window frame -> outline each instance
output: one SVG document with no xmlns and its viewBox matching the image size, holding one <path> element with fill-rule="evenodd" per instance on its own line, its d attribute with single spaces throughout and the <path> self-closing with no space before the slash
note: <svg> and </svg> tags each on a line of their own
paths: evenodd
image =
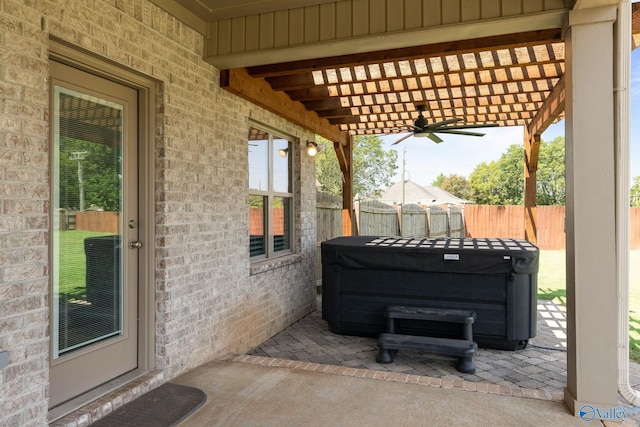
<svg viewBox="0 0 640 427">
<path fill-rule="evenodd" d="M 267 158 L 267 167 L 268 189 L 264 191 L 250 188 L 252 183 L 248 182 L 248 201 L 253 196 L 261 197 L 265 201 L 263 205 L 263 220 L 265 244 L 265 252 L 257 255 L 251 255 L 251 241 L 248 250 L 250 262 L 256 262 L 275 259 L 295 253 L 295 208 L 296 204 L 295 193 L 295 158 L 298 152 L 293 148 L 299 145 L 299 139 L 279 130 L 251 121 L 249 125 L 249 135 L 253 130 L 266 133 L 268 137 Z M 287 160 L 288 164 L 288 192 L 274 191 L 274 167 L 275 151 L 274 140 L 284 140 L 288 142 Z M 274 230 L 275 226 L 273 210 L 275 198 L 282 198 L 289 201 L 288 213 L 284 219 L 284 228 L 288 233 L 288 248 L 281 250 L 276 250 L 274 240 Z M 250 157 L 248 157 L 249 180 L 251 175 Z M 249 237 L 251 240 L 251 218 L 249 218 Z M 252 141 L 248 135 L 247 142 L 249 150 Z"/>
</svg>

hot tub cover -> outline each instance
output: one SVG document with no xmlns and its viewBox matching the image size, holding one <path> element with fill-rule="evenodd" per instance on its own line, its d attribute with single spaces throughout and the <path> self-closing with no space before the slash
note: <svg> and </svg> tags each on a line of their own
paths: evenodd
<svg viewBox="0 0 640 427">
<path fill-rule="evenodd" d="M 505 238 L 424 238 L 361 236 L 337 237 L 322 243 L 322 254 L 325 261 L 334 260 L 338 265 L 350 268 L 363 269 L 421 271 L 426 272 L 483 273 L 501 273 L 534 274 L 538 272 L 539 262 L 539 251 L 536 246 L 525 240 Z"/>
</svg>

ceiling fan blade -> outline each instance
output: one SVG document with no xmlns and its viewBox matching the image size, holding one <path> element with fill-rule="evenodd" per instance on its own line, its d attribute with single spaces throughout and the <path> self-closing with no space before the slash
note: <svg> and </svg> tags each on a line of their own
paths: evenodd
<svg viewBox="0 0 640 427">
<path fill-rule="evenodd" d="M 452 119 L 448 119 L 437 122 L 427 125 L 428 130 L 434 130 L 442 126 L 448 125 L 448 124 L 457 122 L 463 120 L 460 118 L 450 118 Z"/>
<path fill-rule="evenodd" d="M 500 125 L 496 123 L 487 123 L 485 124 L 470 124 L 462 125 L 446 126 L 440 127 L 437 131 L 445 130 L 460 129 L 478 128 L 493 127 L 499 127 Z"/>
<path fill-rule="evenodd" d="M 390 145 L 395 145 L 410 137 L 411 135 L 412 137 L 412 134 L 408 134 L 406 135 L 393 143 Z"/>
<path fill-rule="evenodd" d="M 433 133 L 429 133 L 428 132 L 427 137 L 436 143 L 440 143 L 444 141 L 443 140 Z"/>
<path fill-rule="evenodd" d="M 486 135 L 483 133 L 474 132 L 458 130 L 444 130 L 440 129 L 435 132 L 441 133 L 452 134 L 463 135 L 472 136 L 476 136 L 481 137 Z"/>
</svg>

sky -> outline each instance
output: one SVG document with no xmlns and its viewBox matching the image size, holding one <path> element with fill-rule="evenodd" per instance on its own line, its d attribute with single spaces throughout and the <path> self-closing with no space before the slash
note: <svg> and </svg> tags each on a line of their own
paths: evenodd
<svg viewBox="0 0 640 427">
<path fill-rule="evenodd" d="M 411 137 L 394 146 L 390 145 L 406 134 L 387 135 L 382 137 L 384 149 L 398 150 L 398 172 L 392 181 L 397 182 L 402 180 L 403 156 L 405 168 L 404 177 L 424 186 L 431 184 L 441 172 L 446 176 L 454 174 L 468 178 L 477 165 L 483 162 L 497 161 L 510 145 L 515 144 L 523 145 L 523 127 L 482 128 L 485 136 L 480 138 L 441 134 L 444 143 L 435 144 L 430 139 Z M 630 162 L 630 177 L 640 176 L 640 47 L 631 53 L 631 79 Z M 543 141 L 550 141 L 559 136 L 564 136 L 564 120 L 550 126 L 542 135 Z"/>
</svg>

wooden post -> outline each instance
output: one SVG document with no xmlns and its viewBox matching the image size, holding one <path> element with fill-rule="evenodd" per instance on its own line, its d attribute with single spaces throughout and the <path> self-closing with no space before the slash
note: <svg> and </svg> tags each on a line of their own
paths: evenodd
<svg viewBox="0 0 640 427">
<path fill-rule="evenodd" d="M 537 243 L 537 174 L 540 140 L 540 134 L 530 135 L 525 127 L 525 139 L 524 144 L 525 148 L 524 159 L 525 157 L 524 168 L 524 196 L 525 218 L 525 239 L 535 244 Z"/>
<path fill-rule="evenodd" d="M 565 77 L 563 75 L 556 84 L 552 91 L 534 117 L 525 129 L 524 143 L 525 149 L 525 157 L 524 174 L 525 182 L 524 186 L 525 228 L 525 238 L 536 245 L 537 242 L 537 204 L 536 200 L 537 194 L 537 182 L 536 177 L 538 166 L 540 140 L 540 136 L 549 125 L 555 121 L 564 110 L 565 100 Z"/>
<path fill-rule="evenodd" d="M 346 144 L 338 142 L 334 142 L 334 146 L 342 173 L 343 183 L 343 205 L 342 214 L 343 236 L 349 236 L 353 235 L 353 217 L 352 219 L 353 210 L 353 136 L 350 136 Z"/>
</svg>

